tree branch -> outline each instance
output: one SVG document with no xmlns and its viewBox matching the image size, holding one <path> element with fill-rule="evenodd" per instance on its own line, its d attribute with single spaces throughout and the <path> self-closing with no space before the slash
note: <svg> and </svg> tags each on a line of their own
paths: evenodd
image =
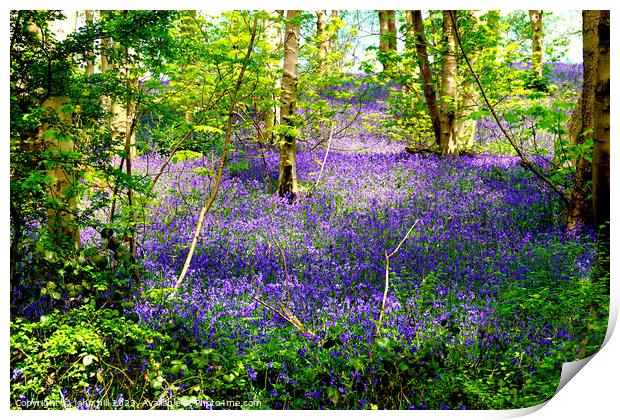
<svg viewBox="0 0 620 420">
<path fill-rule="evenodd" d="M 255 17 L 250 40 L 248 46 L 239 75 L 234 88 L 231 94 L 231 100 L 228 111 L 227 129 L 226 131 L 222 154 L 219 165 L 216 181 L 212 193 L 207 202 L 201 210 L 189 251 L 182 270 L 175 284 L 172 296 L 176 292 L 183 281 L 186 275 L 192 260 L 200 233 L 204 223 L 205 216 L 211 207 L 219 191 L 222 179 L 225 163 L 227 158 L 232 131 L 234 111 L 237 95 L 241 87 L 246 68 L 250 57 L 252 53 L 256 36 L 258 18 Z"/>
</svg>

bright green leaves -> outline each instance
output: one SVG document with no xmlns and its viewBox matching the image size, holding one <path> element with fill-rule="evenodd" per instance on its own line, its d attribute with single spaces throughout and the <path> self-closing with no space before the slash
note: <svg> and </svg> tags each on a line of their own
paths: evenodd
<svg viewBox="0 0 620 420">
<path fill-rule="evenodd" d="M 212 133 L 219 134 L 223 135 L 224 133 L 222 130 L 216 127 L 209 126 L 205 125 L 198 125 L 194 127 L 194 130 L 199 132 Z"/>
<path fill-rule="evenodd" d="M 190 150 L 179 150 L 173 155 L 172 160 L 173 163 L 178 163 L 186 161 L 191 161 L 195 159 L 203 158 L 203 154 L 199 152 L 197 152 Z"/>
<path fill-rule="evenodd" d="M 276 136 L 276 145 L 282 146 L 288 142 L 287 138 L 297 138 L 301 135 L 301 131 L 297 127 L 286 125 L 276 124 L 273 128 L 273 132 Z"/>
<path fill-rule="evenodd" d="M 56 300 L 60 300 L 61 296 L 60 292 L 57 288 L 57 287 L 56 283 L 49 281 L 46 285 L 46 286 L 41 288 L 41 296 L 44 296 L 48 294 L 54 299 Z M 65 273 L 59 270 L 59 274 L 61 277 Z"/>
</svg>

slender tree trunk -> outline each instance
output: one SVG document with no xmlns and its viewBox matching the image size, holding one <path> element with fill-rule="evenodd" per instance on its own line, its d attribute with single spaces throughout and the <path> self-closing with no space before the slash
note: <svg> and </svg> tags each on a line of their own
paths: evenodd
<svg viewBox="0 0 620 420">
<path fill-rule="evenodd" d="M 134 128 L 136 123 L 137 115 L 136 104 L 132 96 L 132 90 L 137 87 L 137 79 L 134 83 L 132 79 L 130 67 L 128 63 L 129 49 L 125 49 L 126 62 L 125 71 L 125 78 L 127 81 L 127 93 L 125 103 L 123 109 L 124 113 L 125 125 L 122 135 L 124 135 L 124 149 L 126 169 L 127 176 L 131 178 L 132 174 L 132 161 L 135 154 L 135 139 Z M 133 188 L 128 186 L 127 191 L 129 214 L 131 222 L 129 228 L 130 234 L 128 239 L 129 251 L 132 262 L 135 262 L 137 256 L 136 243 L 136 232 L 137 216 L 135 208 L 135 201 Z"/>
<path fill-rule="evenodd" d="M 100 55 L 101 65 L 101 73 L 104 73 L 108 71 L 112 71 L 114 67 L 112 63 L 108 58 L 108 52 L 113 50 L 114 46 L 113 40 L 109 38 L 101 38 L 101 51 Z"/>
<path fill-rule="evenodd" d="M 383 66 L 383 71 L 389 72 L 393 67 L 390 55 L 392 51 L 396 52 L 396 40 L 395 17 L 395 10 L 378 10 L 379 18 L 380 38 L 379 49 L 380 53 L 379 56 L 379 60 Z"/>
<path fill-rule="evenodd" d="M 326 20 L 326 10 L 316 10 L 317 21 L 316 22 L 316 37 L 315 35 L 317 51 L 317 63 L 316 68 L 319 73 L 327 73 L 327 61 L 329 54 L 329 38 L 326 32 L 327 21 Z"/>
<path fill-rule="evenodd" d="M 336 10 L 331 10 L 331 16 L 330 23 L 333 27 L 333 28 L 328 39 L 328 54 L 331 55 L 334 51 L 335 44 L 336 40 L 336 31 L 337 27 L 336 24 L 336 20 L 338 17 L 338 11 Z"/>
<path fill-rule="evenodd" d="M 457 154 L 456 121 L 457 109 L 457 71 L 456 42 L 453 25 L 450 15 L 453 12 L 456 20 L 456 11 L 445 10 L 443 13 L 443 32 L 445 45 L 442 60 L 441 112 L 440 115 L 441 136 L 440 140 L 442 155 L 452 155 Z"/>
<path fill-rule="evenodd" d="M 592 177 L 593 189 L 593 204 L 595 228 L 608 224 L 610 219 L 610 56 L 610 14 L 609 10 L 599 11 L 600 17 L 598 24 L 598 59 L 594 111 L 594 130 L 593 171 Z M 609 240 L 609 225 L 602 230 L 602 239 Z"/>
<path fill-rule="evenodd" d="M 298 56 L 300 28 L 297 18 L 300 12 L 296 10 L 289 10 L 287 13 L 287 21 L 285 31 L 284 54 L 281 102 L 281 124 L 292 128 L 289 132 L 283 135 L 281 142 L 280 152 L 278 188 L 279 195 L 283 197 L 288 197 L 291 202 L 294 201 L 298 191 L 296 172 L 296 139 L 293 130 L 295 126 L 295 120 Z"/>
<path fill-rule="evenodd" d="M 532 164 L 513 138 L 503 125 L 501 120 L 494 108 L 485 92 L 480 80 L 471 64 L 463 47 L 458 31 L 454 31 L 455 37 L 460 49 L 461 54 L 479 89 L 480 94 L 497 125 L 504 136 L 513 148 L 521 160 L 524 167 L 529 170 L 557 194 L 564 204 L 568 207 L 568 199 L 566 194 L 550 179 L 534 165 Z M 450 19 L 453 19 L 453 26 L 457 27 L 456 16 L 449 12 Z"/>
<path fill-rule="evenodd" d="M 477 127 L 477 120 L 473 119 L 467 118 L 472 112 L 476 112 L 479 108 L 478 103 L 480 96 L 478 90 L 472 77 L 468 77 L 462 84 L 462 90 L 461 101 L 459 108 L 457 126 L 457 139 L 459 144 L 459 148 L 463 147 L 470 149 L 474 147 Z M 476 31 L 480 23 L 480 18 L 483 12 L 476 10 L 470 12 L 469 18 L 473 21 L 473 30 Z M 469 55 L 471 65 L 475 67 L 480 52 L 480 48 L 475 48 Z"/>
<path fill-rule="evenodd" d="M 379 51 L 383 54 L 387 54 L 388 46 L 387 35 L 389 31 L 387 21 L 387 11 L 383 10 L 378 10 L 380 38 L 379 41 Z M 385 68 L 386 64 L 384 62 L 384 58 L 380 56 L 380 61 Z"/>
<path fill-rule="evenodd" d="M 182 12 L 180 19 L 180 27 L 181 37 L 186 38 L 184 37 L 190 38 L 197 29 L 196 25 L 197 11 L 195 10 L 187 10 Z M 194 110 L 189 106 L 185 107 L 184 116 L 186 122 L 190 124 L 194 123 Z M 185 72 L 188 64 L 181 64 L 181 72 Z"/>
<path fill-rule="evenodd" d="M 49 231 L 53 240 L 58 243 L 70 240 L 74 249 L 79 249 L 81 245 L 79 230 L 75 217 L 77 211 L 76 194 L 72 189 L 75 185 L 76 179 L 72 168 L 54 161 L 54 159 L 47 159 L 51 164 L 47 166 L 46 175 L 52 179 L 48 196 L 52 204 L 48 210 Z M 61 130 L 57 127 L 51 128 L 46 125 L 40 128 L 40 137 L 45 150 L 49 151 L 54 156 L 61 154 L 74 152 L 74 144 L 70 136 L 59 136 Z M 72 124 L 72 114 L 63 111 L 62 107 L 68 102 L 67 98 L 57 97 L 50 97 L 44 101 L 43 106 L 52 117 L 58 117 L 60 124 L 66 127 Z"/>
<path fill-rule="evenodd" d="M 95 59 L 95 55 L 93 49 L 93 44 L 91 41 L 88 46 L 88 49 L 86 65 L 86 75 L 90 75 L 94 74 L 95 70 L 95 65 L 94 63 Z M 87 27 L 92 28 L 94 21 L 94 10 L 85 10 L 85 18 Z"/>
<path fill-rule="evenodd" d="M 103 96 L 102 99 L 103 108 L 111 114 L 110 127 L 113 142 L 118 140 L 119 136 L 119 131 L 118 126 L 121 125 L 120 121 L 121 107 L 113 98 L 107 96 Z M 110 38 L 103 38 L 101 41 L 101 72 L 104 74 L 115 71 L 115 67 L 116 67 L 112 58 L 113 52 L 115 48 L 115 42 Z"/>
<path fill-rule="evenodd" d="M 330 22 L 328 24 L 326 10 L 318 10 L 315 12 L 317 17 L 316 26 L 316 34 L 315 39 L 317 51 L 317 62 L 316 67 L 318 72 L 324 74 L 328 72 L 332 68 L 333 60 L 332 56 L 336 38 L 336 27 L 335 18 L 337 18 L 337 11 L 333 10 L 332 9 Z"/>
<path fill-rule="evenodd" d="M 112 39 L 104 38 L 102 42 L 101 63 L 102 73 L 117 72 L 124 82 L 125 96 L 122 101 L 105 96 L 102 99 L 103 106 L 108 108 L 111 115 L 110 127 L 114 148 L 124 151 L 124 157 L 121 163 L 121 169 L 124 164 L 127 175 L 132 177 L 132 161 L 136 154 L 135 145 L 135 132 L 134 128 L 137 122 L 137 104 L 132 93 L 138 89 L 138 79 L 131 74 L 131 65 L 129 59 L 132 49 L 124 48 L 122 58 L 115 57 L 122 65 L 118 66 L 111 57 L 114 57 L 116 46 Z M 129 254 L 133 262 L 136 258 L 136 241 L 135 234 L 137 218 L 135 204 L 134 189 L 129 185 L 126 191 L 127 195 L 129 216 L 130 220 L 129 233 L 126 238 L 129 248 Z M 116 196 L 113 201 L 110 222 L 113 222 L 114 209 Z M 115 189 L 114 195 L 119 191 Z"/>
<path fill-rule="evenodd" d="M 187 256 L 180 274 L 175 283 L 174 290 L 171 295 L 174 295 L 184 280 L 190 266 L 204 222 L 205 216 L 215 201 L 218 194 L 221 183 L 224 170 L 228 155 L 230 141 L 234 123 L 233 121 L 235 108 L 237 104 L 237 98 L 244 79 L 245 72 L 255 45 L 255 41 L 257 33 L 257 21 L 255 17 L 253 24 L 249 43 L 243 60 L 241 64 L 239 73 L 234 87 L 230 93 L 231 100 L 228 109 L 227 115 L 228 115 L 222 155 L 220 159 L 214 186 L 211 194 L 205 204 L 201 209 L 194 231 Z"/>
<path fill-rule="evenodd" d="M 283 13 L 282 9 L 270 12 L 271 19 L 265 23 L 265 37 L 268 48 L 267 54 L 276 54 L 282 43 L 282 35 L 279 22 Z M 269 138 L 273 141 L 273 128 L 275 124 L 280 122 L 280 105 L 268 106 L 264 113 L 263 121 L 265 133 L 263 137 Z M 271 75 L 275 75 L 276 71 L 280 66 L 279 59 L 277 63 L 269 61 L 267 67 L 267 73 Z M 275 81 L 275 90 L 280 91 L 281 87 L 281 83 L 280 79 L 274 77 Z M 275 104 L 276 97 L 272 97 Z"/>
<path fill-rule="evenodd" d="M 130 159 L 136 156 L 135 141 L 135 133 L 133 129 L 137 117 L 136 110 L 136 104 L 131 93 L 139 87 L 138 80 L 131 73 L 131 65 L 129 62 L 129 56 L 133 49 L 125 49 L 123 67 L 119 70 L 123 72 L 125 87 L 127 91 L 124 103 L 113 101 L 111 107 L 113 115 L 112 124 L 112 137 L 122 142 L 120 148 L 124 149 L 126 153 L 126 159 Z M 130 142 L 130 148 L 126 147 L 127 142 Z"/>
<path fill-rule="evenodd" d="M 593 138 L 594 122 L 595 90 L 597 82 L 598 50 L 598 25 L 600 18 L 599 11 L 584 10 L 582 14 L 583 58 L 583 84 L 580 103 L 580 121 L 576 122 L 577 132 L 574 141 L 576 146 L 582 145 Z M 577 157 L 574 165 L 575 169 L 573 187 L 569 196 L 569 205 L 567 209 L 567 231 L 573 231 L 591 222 L 592 204 L 588 199 L 588 184 L 592 176 L 592 166 L 586 157 L 590 151 L 588 150 Z"/>
<path fill-rule="evenodd" d="M 473 81 L 467 81 L 463 87 L 464 91 L 462 103 L 459 108 L 459 113 L 456 130 L 456 138 L 460 148 L 470 149 L 474 147 L 477 129 L 477 120 L 468 118 L 467 115 L 478 110 L 480 108 L 477 104 L 480 96 Z"/>
<path fill-rule="evenodd" d="M 425 98 L 427 104 L 435 138 L 436 144 L 440 146 L 441 136 L 440 115 L 429 59 L 422 15 L 420 10 L 407 11 L 407 18 L 409 23 L 413 29 L 415 36 L 415 45 L 420 71 L 420 76 L 423 87 Z"/>
<path fill-rule="evenodd" d="M 537 77 L 542 77 L 543 65 L 543 58 L 542 49 L 543 39 L 542 22 L 543 10 L 529 10 L 529 14 L 532 32 L 532 70 Z"/>
<path fill-rule="evenodd" d="M 110 112 L 111 116 L 110 126 L 112 138 L 116 148 L 120 150 L 125 150 L 125 138 L 127 133 L 128 127 L 132 126 L 132 121 L 136 114 L 132 110 L 135 106 L 129 101 L 120 102 L 107 96 L 102 98 L 102 102 L 105 108 Z M 124 76 L 126 84 L 124 86 L 127 90 L 136 88 L 138 84 L 136 80 L 130 78 L 130 65 L 127 58 L 129 50 L 128 48 L 125 52 L 123 61 L 120 67 L 111 59 L 114 55 L 114 51 L 117 47 L 112 39 L 108 38 L 102 38 L 101 69 L 102 73 L 117 71 Z M 129 157 L 135 155 L 135 135 L 132 129 L 131 134 L 131 145 Z"/>
<path fill-rule="evenodd" d="M 397 34 L 396 23 L 395 10 L 386 10 L 387 15 L 388 37 L 388 48 L 390 51 L 397 52 Z"/>
</svg>

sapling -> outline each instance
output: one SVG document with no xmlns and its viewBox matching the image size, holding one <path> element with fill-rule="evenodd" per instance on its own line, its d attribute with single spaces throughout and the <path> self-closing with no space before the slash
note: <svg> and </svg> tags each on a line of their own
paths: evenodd
<svg viewBox="0 0 620 420">
<path fill-rule="evenodd" d="M 396 248 L 390 253 L 385 252 L 386 263 L 385 280 L 385 285 L 381 308 L 378 321 L 377 322 L 377 327 L 375 333 L 378 336 L 380 332 L 380 329 L 385 309 L 385 307 L 389 285 L 389 266 L 390 258 L 395 255 L 403 244 L 408 238 L 412 231 L 419 221 L 420 220 L 416 220 L 410 228 L 406 234 Z"/>
</svg>

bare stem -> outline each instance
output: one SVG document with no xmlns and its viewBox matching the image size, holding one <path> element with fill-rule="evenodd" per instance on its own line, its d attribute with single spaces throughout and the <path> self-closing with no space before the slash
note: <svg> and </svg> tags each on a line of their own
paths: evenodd
<svg viewBox="0 0 620 420">
<path fill-rule="evenodd" d="M 182 270 L 175 284 L 172 296 L 176 292 L 183 281 L 186 275 L 192 260 L 200 233 L 204 223 L 205 216 L 211 207 L 217 196 L 223 175 L 224 167 L 227 158 L 232 131 L 234 109 L 236 105 L 237 95 L 240 89 L 250 56 L 253 50 L 257 29 L 258 18 L 255 18 L 251 36 L 242 66 L 234 88 L 231 94 L 231 100 L 228 111 L 227 127 L 222 155 L 220 161 L 216 181 L 212 193 L 207 202 L 201 210 L 187 257 Z"/>
<path fill-rule="evenodd" d="M 280 302 L 278 303 L 282 311 L 279 311 L 278 309 L 259 298 L 254 295 L 253 299 L 278 315 L 283 319 L 293 325 L 299 330 L 303 333 L 308 334 L 313 337 L 317 336 L 313 332 L 305 327 L 291 311 L 287 308 Z"/>
<path fill-rule="evenodd" d="M 279 243 L 278 241 L 273 238 L 272 239 L 272 240 L 280 252 L 282 258 L 284 270 L 285 272 L 285 288 L 287 296 L 287 308 L 290 309 L 290 277 L 288 271 L 286 260 L 286 258 L 282 247 Z"/>
<path fill-rule="evenodd" d="M 318 185 L 324 169 L 330 148 L 335 125 L 335 123 L 332 123 L 329 137 L 327 143 L 327 147 L 326 152 L 324 158 L 322 162 L 320 171 L 315 183 L 315 188 L 319 186 Z"/>
<path fill-rule="evenodd" d="M 385 284 L 384 291 L 380 313 L 376 328 L 375 335 L 378 336 L 380 332 L 380 328 L 385 310 L 385 306 L 389 287 L 389 269 L 390 257 L 394 256 L 398 252 L 400 248 L 408 238 L 416 225 L 418 224 L 419 220 L 416 220 L 403 238 L 395 249 L 390 253 L 385 252 L 386 265 L 385 278 Z"/>
</svg>

